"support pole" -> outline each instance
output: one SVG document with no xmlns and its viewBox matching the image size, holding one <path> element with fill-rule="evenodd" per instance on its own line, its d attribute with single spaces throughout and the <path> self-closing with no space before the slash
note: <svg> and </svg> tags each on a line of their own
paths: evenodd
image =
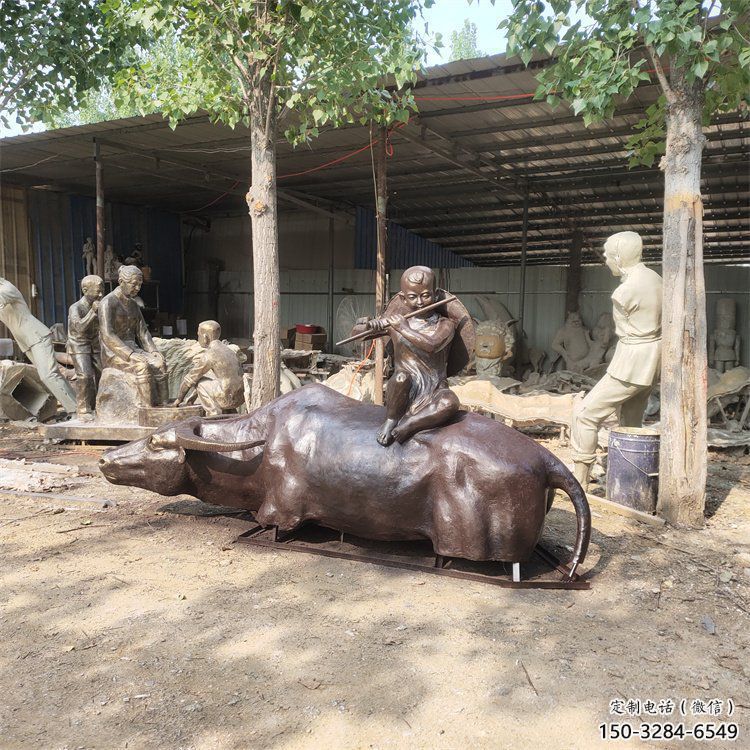
<svg viewBox="0 0 750 750">
<path fill-rule="evenodd" d="M 329 219 L 329 257 L 328 280 L 328 332 L 330 353 L 334 352 L 335 333 L 334 328 L 335 323 L 334 316 L 334 254 L 335 250 L 334 231 L 334 220 L 332 216 Z"/>
<path fill-rule="evenodd" d="M 375 155 L 376 209 L 377 247 L 375 290 L 375 316 L 381 315 L 387 301 L 387 271 L 388 267 L 387 250 L 387 206 L 386 151 L 387 131 L 386 127 L 381 127 Z M 376 404 L 383 404 L 384 337 L 378 337 L 375 344 L 375 387 L 374 400 Z"/>
<path fill-rule="evenodd" d="M 571 240 L 570 257 L 567 275 L 566 292 L 566 314 L 579 311 L 579 299 L 581 288 L 583 234 L 580 230 L 574 230 Z"/>
<path fill-rule="evenodd" d="M 94 138 L 94 155 L 96 174 L 96 263 L 97 275 L 104 279 L 105 234 L 105 207 L 104 198 L 103 175 L 100 148 L 100 144 Z"/>
<path fill-rule="evenodd" d="M 521 259 L 520 294 L 518 332 L 518 340 L 521 341 L 523 337 L 525 308 L 526 276 L 527 257 L 528 235 L 529 205 L 529 195 L 527 190 L 524 196 L 523 207 Z"/>
</svg>

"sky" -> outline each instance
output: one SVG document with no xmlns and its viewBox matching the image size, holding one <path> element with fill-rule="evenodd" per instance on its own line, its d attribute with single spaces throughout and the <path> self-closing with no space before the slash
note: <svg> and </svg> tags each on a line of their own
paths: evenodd
<svg viewBox="0 0 750 750">
<path fill-rule="evenodd" d="M 510 14 L 512 7 L 510 0 L 496 0 L 494 5 L 488 0 L 474 0 L 470 3 L 466 0 L 436 0 L 435 5 L 424 14 L 431 33 L 438 32 L 442 34 L 444 47 L 440 50 L 441 54 L 429 52 L 427 62 L 428 66 L 447 62 L 450 54 L 450 38 L 451 32 L 462 28 L 465 18 L 476 24 L 478 47 L 483 54 L 496 54 L 505 50 L 505 34 L 497 29 L 498 22 Z"/>
</svg>

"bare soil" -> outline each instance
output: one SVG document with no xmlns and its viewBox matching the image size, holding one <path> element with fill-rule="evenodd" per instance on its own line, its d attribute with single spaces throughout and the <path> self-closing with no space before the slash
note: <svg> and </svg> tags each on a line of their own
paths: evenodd
<svg viewBox="0 0 750 750">
<path fill-rule="evenodd" d="M 140 490 L 110 486 L 96 471 L 97 447 L 44 446 L 33 433 L 10 425 L 0 428 L 0 457 L 79 466 L 86 481 L 56 488 L 54 499 L 0 493 L 0 746 L 4 748 L 460 748 L 599 748 L 613 745 L 600 739 L 599 724 L 612 721 L 681 721 L 679 702 L 688 700 L 688 727 L 699 721 L 736 721 L 740 740 L 699 743 L 702 748 L 750 748 L 750 458 L 717 452 L 710 455 L 709 516 L 703 531 L 657 528 L 594 509 L 592 545 L 583 568 L 593 583 L 590 591 L 518 591 L 346 561 L 250 548 L 233 543 L 249 522 L 188 498 L 166 498 Z M 570 504 L 556 500 L 545 531 L 545 543 L 562 555 L 573 541 L 575 520 Z M 673 715 L 610 716 L 610 700 L 674 700 Z M 721 717 L 690 716 L 692 700 L 725 700 Z M 614 746 L 699 747 L 688 739 L 678 742 L 616 742 Z M 117 501 L 108 510 L 74 500 L 81 497 Z M 545 443 L 565 459 L 567 449 L 553 440 Z M 733 701 L 733 717 L 727 716 L 727 698 Z"/>
</svg>

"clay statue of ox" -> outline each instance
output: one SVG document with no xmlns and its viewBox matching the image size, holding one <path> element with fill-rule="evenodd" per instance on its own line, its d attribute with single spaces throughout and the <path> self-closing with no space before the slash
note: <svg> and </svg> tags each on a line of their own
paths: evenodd
<svg viewBox="0 0 750 750">
<path fill-rule="evenodd" d="M 571 562 L 571 576 L 586 554 L 590 533 L 590 511 L 582 487 L 557 457 L 531 439 L 501 423 L 479 415 L 461 412 L 446 426 L 418 433 L 404 443 L 382 447 L 375 439 L 384 418 L 384 407 L 359 403 L 320 384 L 312 384 L 282 396 L 248 415 L 221 419 L 191 419 L 161 429 L 148 438 L 107 450 L 99 462 L 102 473 L 111 483 L 141 487 L 168 496 L 186 493 L 207 502 L 251 510 L 260 524 L 289 531 L 309 521 L 364 538 L 389 541 L 431 539 L 436 554 L 473 560 L 527 561 L 540 537 L 555 489 L 561 489 L 571 498 L 577 517 L 577 536 Z"/>
</svg>

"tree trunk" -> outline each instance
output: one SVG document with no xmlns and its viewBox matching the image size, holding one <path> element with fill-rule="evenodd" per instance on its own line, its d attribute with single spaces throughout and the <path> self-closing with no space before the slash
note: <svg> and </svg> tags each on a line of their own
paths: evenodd
<svg viewBox="0 0 750 750">
<path fill-rule="evenodd" d="M 702 92 L 698 87 L 685 85 L 678 71 L 673 82 L 674 100 L 668 105 L 666 151 L 663 161 L 665 188 L 663 241 L 663 273 L 664 285 L 662 330 L 661 423 L 660 473 L 658 511 L 668 522 L 681 526 L 702 527 L 707 469 L 707 401 L 706 305 L 703 267 L 702 224 L 703 213 L 700 186 L 702 151 L 704 139 L 701 126 Z"/>
<path fill-rule="evenodd" d="M 582 255 L 583 235 L 580 230 L 575 230 L 572 235 L 571 240 L 569 260 L 566 283 L 566 314 L 579 311 L 579 300 L 581 288 L 582 262 Z"/>
<path fill-rule="evenodd" d="M 250 104 L 251 158 L 252 173 L 251 184 L 246 197 L 252 226 L 254 309 L 254 361 L 251 408 L 259 408 L 279 395 L 280 360 L 279 313 L 280 308 L 275 147 L 275 107 L 272 99 L 270 82 L 266 77 L 255 86 Z"/>
<path fill-rule="evenodd" d="M 386 152 L 387 142 L 387 127 L 380 127 L 375 162 L 375 187 L 377 242 L 375 288 L 375 316 L 383 315 L 388 299 L 388 292 L 386 285 L 388 267 L 387 238 L 387 156 Z M 383 391 L 384 381 L 385 341 L 384 337 L 378 337 L 375 342 L 375 383 L 373 400 L 375 404 L 382 405 L 384 401 Z"/>
</svg>

